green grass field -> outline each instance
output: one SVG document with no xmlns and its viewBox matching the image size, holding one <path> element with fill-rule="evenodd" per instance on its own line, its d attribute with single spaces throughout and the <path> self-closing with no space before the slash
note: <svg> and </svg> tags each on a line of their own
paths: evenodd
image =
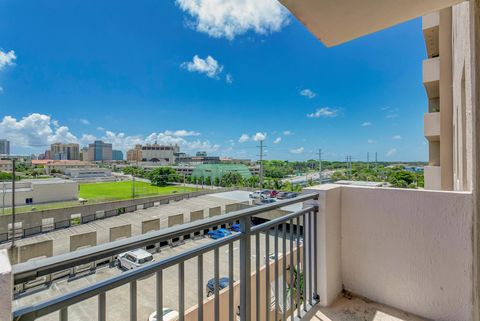
<svg viewBox="0 0 480 321">
<path fill-rule="evenodd" d="M 81 184 L 80 186 L 79 197 L 88 200 L 89 202 L 93 202 L 117 200 L 132 199 L 133 190 L 131 181 L 126 181 L 124 182 L 111 182 L 103 183 Z M 135 181 L 135 197 L 143 197 L 159 195 L 165 195 L 177 193 L 190 192 L 195 191 L 195 189 L 190 187 L 176 186 L 170 186 L 160 187 L 152 186 L 148 183 L 139 181 Z"/>
<path fill-rule="evenodd" d="M 114 182 L 98 183 L 80 184 L 79 198 L 88 200 L 87 204 L 128 199 L 132 198 L 132 181 L 125 181 L 123 182 Z M 139 181 L 135 181 L 135 197 L 138 198 L 159 195 L 166 195 L 179 193 L 194 192 L 196 188 L 179 186 L 170 186 L 160 187 L 152 186 L 148 183 Z M 81 205 L 80 201 L 68 201 L 64 202 L 59 202 L 42 204 L 38 204 L 30 206 L 20 206 L 16 208 L 16 213 L 28 212 L 36 210 L 42 210 L 67 207 Z M 5 208 L 3 211 L 6 215 L 11 213 L 11 208 Z M 0 211 L 0 216 L 2 213 L 2 209 Z"/>
</svg>

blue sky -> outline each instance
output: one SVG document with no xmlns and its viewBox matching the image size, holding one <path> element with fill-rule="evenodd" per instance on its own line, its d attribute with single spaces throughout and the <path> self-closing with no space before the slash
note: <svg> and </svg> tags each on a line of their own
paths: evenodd
<svg viewBox="0 0 480 321">
<path fill-rule="evenodd" d="M 317 149 L 322 148 L 326 159 L 344 159 L 348 154 L 359 160 L 378 152 L 379 160 L 427 160 L 427 148 L 423 134 L 423 114 L 426 109 L 426 99 L 421 78 L 421 65 L 425 52 L 420 19 L 414 20 L 333 48 L 326 48 L 280 5 L 273 0 L 222 1 L 218 0 L 70 1 L 0 0 L 0 136 L 10 139 L 14 153 L 38 153 L 56 141 L 73 141 L 83 145 L 97 138 L 111 141 L 115 148 L 125 150 L 134 144 L 144 142 L 179 143 L 187 153 L 204 150 L 213 155 L 256 158 L 258 139 L 265 138 L 268 159 L 300 160 L 314 158 Z"/>
</svg>

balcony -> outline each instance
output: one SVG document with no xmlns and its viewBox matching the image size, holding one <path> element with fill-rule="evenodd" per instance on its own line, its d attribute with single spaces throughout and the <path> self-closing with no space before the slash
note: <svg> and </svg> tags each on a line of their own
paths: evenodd
<svg viewBox="0 0 480 321">
<path fill-rule="evenodd" d="M 439 98 L 439 92 L 440 70 L 440 56 L 435 58 L 430 58 L 423 61 L 423 83 L 427 93 L 428 99 Z"/>
<path fill-rule="evenodd" d="M 0 277 L 2 295 L 0 318 L 19 320 L 84 320 L 86 316 L 98 315 L 98 320 L 146 320 L 151 312 L 173 307 L 179 312 L 179 320 L 235 320 L 238 314 L 241 320 L 346 320 L 425 320 L 471 320 L 473 285 L 471 271 L 473 261 L 471 236 L 472 222 L 472 193 L 464 193 L 330 185 L 322 185 L 305 189 L 303 195 L 295 199 L 239 210 L 184 224 L 163 228 L 126 238 L 46 258 L 37 259 L 14 265 L 11 273 L 7 264 L 1 264 L 4 270 Z M 117 254 L 136 248 L 149 249 L 157 254 L 154 262 L 139 268 L 111 275 Z M 239 222 L 240 231 L 215 241 L 201 235 L 218 227 L 228 227 Z M 280 212 L 269 220 L 251 220 L 286 207 L 292 210 Z M 205 297 L 205 283 L 213 279 L 213 295 Z M 228 277 L 228 285 L 220 289 L 220 277 Z"/>
<path fill-rule="evenodd" d="M 439 141 L 440 139 L 440 114 L 439 112 L 435 112 L 433 113 L 425 113 L 424 116 L 424 136 L 430 141 Z"/>
<path fill-rule="evenodd" d="M 422 28 L 427 52 L 427 56 L 430 58 L 439 57 L 439 33 L 440 19 L 440 15 L 439 10 L 428 14 L 422 17 Z"/>
</svg>

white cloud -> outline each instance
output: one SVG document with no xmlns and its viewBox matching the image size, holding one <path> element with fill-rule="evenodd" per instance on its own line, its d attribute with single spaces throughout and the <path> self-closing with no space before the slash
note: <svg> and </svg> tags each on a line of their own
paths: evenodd
<svg viewBox="0 0 480 321">
<path fill-rule="evenodd" d="M 277 137 L 273 142 L 275 144 L 277 144 L 281 142 L 282 140 L 282 138 L 281 137 Z"/>
<path fill-rule="evenodd" d="M 372 126 L 372 123 L 370 122 L 364 122 L 360 125 L 363 127 L 367 127 Z"/>
<path fill-rule="evenodd" d="M 225 79 L 226 83 L 231 84 L 233 83 L 233 76 L 229 73 L 227 73 Z"/>
<path fill-rule="evenodd" d="M 397 140 L 399 140 L 403 138 L 399 135 L 394 135 L 392 138 L 392 139 Z"/>
<path fill-rule="evenodd" d="M 77 137 L 70 132 L 68 127 L 64 126 L 55 126 L 53 121 L 50 116 L 36 113 L 24 117 L 19 120 L 10 116 L 5 116 L 0 123 L 0 137 L 3 137 L 11 141 L 13 146 L 43 148 L 55 142 L 65 142 L 70 143 L 77 142 Z"/>
<path fill-rule="evenodd" d="M 0 122 L 0 136 L 10 140 L 15 147 L 31 149 L 37 151 L 48 149 L 50 144 L 57 142 L 86 144 L 91 143 L 96 139 L 100 139 L 113 144 L 114 148 L 125 151 L 131 148 L 136 144 L 154 143 L 155 141 L 161 144 L 177 144 L 186 150 L 204 150 L 208 152 L 216 151 L 221 147 L 207 140 L 197 140 L 189 141 L 185 137 L 191 136 L 196 136 L 201 135 L 194 131 L 185 130 L 169 131 L 158 133 L 152 133 L 148 136 L 138 135 L 128 135 L 124 133 L 117 133 L 101 128 L 101 131 L 105 130 L 104 134 L 100 137 L 87 133 L 82 134 L 80 138 L 71 133 L 68 127 L 60 125 L 58 121 L 54 120 L 48 115 L 33 113 L 18 120 L 10 116 L 5 116 Z"/>
<path fill-rule="evenodd" d="M 195 55 L 192 61 L 181 63 L 181 67 L 186 69 L 191 72 L 196 72 L 204 74 L 208 77 L 218 79 L 218 75 L 222 72 L 223 66 L 219 64 L 217 60 L 210 56 L 207 56 L 204 60 L 197 55 Z"/>
<path fill-rule="evenodd" d="M 293 135 L 293 132 L 289 131 L 291 130 L 287 130 L 283 132 L 284 137 L 285 136 L 289 136 Z"/>
<path fill-rule="evenodd" d="M 12 50 L 5 52 L 1 50 L 0 51 L 0 70 L 7 66 L 13 65 L 17 57 L 16 56 L 14 51 Z"/>
<path fill-rule="evenodd" d="M 376 143 L 376 141 L 372 139 L 368 139 L 367 142 L 368 144 L 372 144 Z"/>
<path fill-rule="evenodd" d="M 252 138 L 254 141 L 262 141 L 266 139 L 267 135 L 266 133 L 257 132 Z"/>
<path fill-rule="evenodd" d="M 99 131 L 105 131 L 105 128 L 100 126 L 99 125 L 96 129 Z"/>
<path fill-rule="evenodd" d="M 288 19 L 289 13 L 280 3 L 274 0 L 232 0 L 228 1 L 222 0 L 176 0 L 176 4 L 184 11 L 189 14 L 192 18 L 187 24 L 198 31 L 205 33 L 212 37 L 219 38 L 223 37 L 229 40 L 233 39 L 237 36 L 252 31 L 259 34 L 267 34 L 278 31 L 288 23 Z"/>
<path fill-rule="evenodd" d="M 390 157 L 396 155 L 397 151 L 397 149 L 396 148 L 392 148 L 387 152 L 386 156 Z"/>
<path fill-rule="evenodd" d="M 302 147 L 300 147 L 296 149 L 292 149 L 291 148 L 290 153 L 295 154 L 302 154 L 304 152 L 304 148 Z"/>
<path fill-rule="evenodd" d="M 90 123 L 91 122 L 87 119 L 79 119 L 79 122 L 85 125 L 89 125 Z"/>
<path fill-rule="evenodd" d="M 171 136 L 183 137 L 192 136 L 199 136 L 200 134 L 199 132 L 193 131 L 183 130 L 179 130 L 173 131 L 167 130 L 163 133 L 166 135 Z"/>
<path fill-rule="evenodd" d="M 248 134 L 242 134 L 238 140 L 239 143 L 243 143 L 248 141 L 250 138 Z"/>
<path fill-rule="evenodd" d="M 83 134 L 79 141 L 80 144 L 82 145 L 86 145 L 94 142 L 98 138 L 94 135 L 88 134 Z"/>
<path fill-rule="evenodd" d="M 304 96 L 310 99 L 314 98 L 316 95 L 316 93 L 309 89 L 304 89 L 300 91 L 300 95 Z"/>
<path fill-rule="evenodd" d="M 393 114 L 388 114 L 384 117 L 388 119 L 393 119 L 398 117 L 398 114 L 392 113 Z"/>
<path fill-rule="evenodd" d="M 338 110 L 327 107 L 321 107 L 323 108 L 319 108 L 313 113 L 307 114 L 307 117 L 310 118 L 332 117 L 334 117 L 338 116 Z"/>
</svg>

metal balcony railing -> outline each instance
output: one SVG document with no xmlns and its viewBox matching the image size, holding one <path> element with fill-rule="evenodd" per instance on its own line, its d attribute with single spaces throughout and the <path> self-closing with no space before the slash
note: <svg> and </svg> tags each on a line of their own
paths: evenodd
<svg viewBox="0 0 480 321">
<path fill-rule="evenodd" d="M 289 205 L 316 199 L 317 194 L 306 194 L 294 199 L 237 211 L 207 219 L 104 244 L 49 258 L 14 265 L 14 282 L 16 286 L 41 278 L 51 281 L 52 274 L 64 271 L 74 271 L 76 267 L 97 262 L 106 258 L 111 258 L 125 251 L 179 238 L 223 225 L 240 224 L 240 232 L 187 250 L 181 253 L 161 259 L 152 263 L 97 282 L 82 288 L 27 306 L 17 307 L 13 312 L 13 320 L 34 320 L 57 312 L 60 321 L 75 320 L 75 314 L 69 312 L 73 304 L 77 308 L 88 299 L 97 297 L 97 306 L 91 315 L 97 313 L 99 321 L 107 320 L 106 297 L 107 293 L 124 285 L 129 285 L 129 321 L 137 321 L 137 281 L 155 275 L 155 303 L 156 311 L 163 311 L 165 294 L 163 272 L 168 268 L 175 266 L 178 270 L 178 312 L 180 321 L 186 320 L 185 293 L 185 261 L 192 259 L 197 261 L 198 281 L 196 315 L 193 319 L 200 321 L 207 320 L 236 320 L 236 314 L 241 321 L 254 320 L 300 320 L 310 308 L 318 302 L 317 287 L 317 239 L 316 235 L 317 205 L 306 205 L 300 210 L 254 226 L 251 223 L 254 216 Z M 214 281 L 213 313 L 209 316 L 204 309 L 204 255 L 213 251 Z M 220 276 L 219 249 L 223 246 L 228 246 L 228 287 L 221 290 L 219 282 Z M 238 242 L 240 250 L 238 260 L 240 276 L 239 282 L 234 282 L 234 242 Z M 220 294 L 228 290 L 228 312 L 221 315 Z M 234 286 L 240 286 L 239 299 L 234 297 Z M 273 241 L 274 253 L 270 255 L 271 243 Z M 156 320 L 163 320 L 163 316 L 159 313 Z M 260 255 L 262 247 L 266 253 L 264 257 Z M 252 254 L 255 258 L 252 263 Z"/>
</svg>

